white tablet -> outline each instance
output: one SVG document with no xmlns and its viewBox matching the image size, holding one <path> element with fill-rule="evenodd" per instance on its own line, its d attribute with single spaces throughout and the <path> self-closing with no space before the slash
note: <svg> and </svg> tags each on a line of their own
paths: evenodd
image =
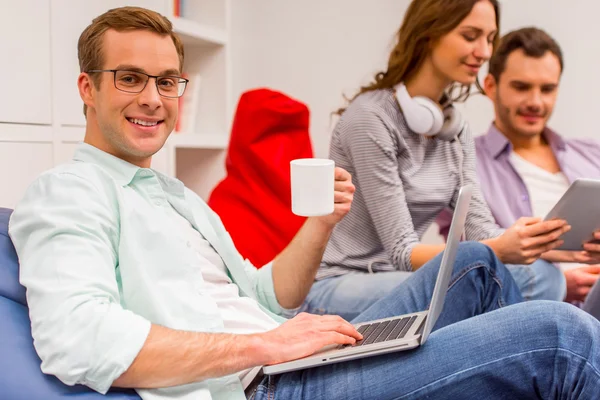
<svg viewBox="0 0 600 400">
<path fill-rule="evenodd" d="M 583 250 L 583 243 L 589 241 L 593 240 L 593 232 L 600 229 L 600 180 L 586 179 L 577 179 L 571 185 L 561 198 L 548 214 L 544 220 L 555 219 L 561 219 L 566 220 L 571 227 L 570 231 L 560 237 L 565 242 L 556 250 Z"/>
</svg>

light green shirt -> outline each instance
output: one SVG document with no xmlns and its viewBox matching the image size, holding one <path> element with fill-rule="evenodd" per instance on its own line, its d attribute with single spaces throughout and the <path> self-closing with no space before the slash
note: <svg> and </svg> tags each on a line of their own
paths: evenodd
<svg viewBox="0 0 600 400">
<path fill-rule="evenodd" d="M 199 268 L 193 268 L 197 254 L 175 235 L 170 221 L 159 208 L 172 207 L 192 224 L 220 255 L 241 295 L 255 299 L 266 313 L 279 322 L 285 321 L 279 315 L 284 311 L 277 302 L 273 285 L 271 263 L 258 270 L 240 256 L 219 218 L 199 197 L 177 180 L 150 169 L 140 168 L 83 143 L 76 152 L 73 162 L 59 166 L 41 175 L 30 187 L 12 215 L 9 230 L 20 260 L 20 281 L 26 288 L 35 348 L 42 361 L 41 368 L 44 373 L 55 375 L 67 385 L 84 384 L 101 393 L 106 393 L 114 380 L 127 370 L 144 344 L 152 323 L 180 330 L 208 332 L 223 332 L 223 324 L 216 302 L 203 291 L 203 279 Z M 246 399 L 237 374 L 173 388 L 137 391 L 143 399 Z"/>
</svg>

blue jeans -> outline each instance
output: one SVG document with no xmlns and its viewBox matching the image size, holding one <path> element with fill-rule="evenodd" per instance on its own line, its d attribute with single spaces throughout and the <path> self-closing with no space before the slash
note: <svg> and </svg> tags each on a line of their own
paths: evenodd
<svg viewBox="0 0 600 400">
<path fill-rule="evenodd" d="M 370 274 L 362 273 L 355 273 L 324 279 L 314 283 L 305 301 L 298 311 L 322 315 L 326 314 L 342 316 L 346 320 L 352 320 L 411 276 L 413 272 L 397 271 Z"/>
<path fill-rule="evenodd" d="M 455 269 L 448 291 L 444 308 L 427 343 L 413 350 L 386 354 L 263 378 L 253 398 L 257 400 L 276 399 L 385 399 L 556 398 L 596 399 L 600 391 L 600 323 L 588 314 L 566 303 L 538 301 L 502 307 L 521 301 L 521 295 L 510 274 L 486 246 L 476 243 L 462 244 L 456 264 L 462 265 L 460 270 Z M 423 310 L 428 306 L 441 259 L 439 255 L 420 269 L 386 296 L 371 306 L 352 322 L 360 322 Z"/>
<path fill-rule="evenodd" d="M 541 259 L 540 259 L 529 265 L 506 265 L 518 285 L 525 300 L 548 300 L 563 301 L 566 295 L 566 278 L 561 270 L 551 263 Z"/>
<path fill-rule="evenodd" d="M 371 274 L 361 273 L 355 273 L 324 279 L 314 283 L 304 303 L 296 312 L 307 312 L 320 315 L 327 314 L 339 315 L 348 320 L 352 320 L 411 276 L 413 272 L 397 271 Z M 525 300 L 551 300 L 562 301 L 566 294 L 566 280 L 562 271 L 549 262 L 542 260 L 538 260 L 530 265 L 506 265 Z M 464 262 L 469 262 L 469 254 L 463 254 L 455 264 L 455 272 L 462 270 Z M 458 254 L 462 254 L 465 247 L 461 247 Z"/>
</svg>

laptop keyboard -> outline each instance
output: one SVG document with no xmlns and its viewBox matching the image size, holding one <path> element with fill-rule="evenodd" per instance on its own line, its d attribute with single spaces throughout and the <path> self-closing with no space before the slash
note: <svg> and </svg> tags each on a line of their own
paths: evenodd
<svg viewBox="0 0 600 400">
<path fill-rule="evenodd" d="M 361 325 L 357 331 L 363 335 L 363 339 L 358 341 L 351 345 L 349 344 L 343 345 L 338 348 L 342 348 L 362 346 L 377 343 L 404 338 L 409 330 L 417 319 L 417 316 L 413 316 L 409 317 L 405 317 L 369 324 Z"/>
</svg>

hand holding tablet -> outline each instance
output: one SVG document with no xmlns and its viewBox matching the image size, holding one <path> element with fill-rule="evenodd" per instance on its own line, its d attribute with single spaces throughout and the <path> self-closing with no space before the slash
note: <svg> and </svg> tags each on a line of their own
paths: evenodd
<svg viewBox="0 0 600 400">
<path fill-rule="evenodd" d="M 591 253 L 595 253 L 600 256 L 600 231 L 596 231 L 593 236 L 593 240 L 589 242 L 584 243 L 583 247 L 586 252 Z"/>
<path fill-rule="evenodd" d="M 544 220 L 559 219 L 565 220 L 573 228 L 560 237 L 565 242 L 555 250 L 600 252 L 600 180 L 586 179 L 577 179 L 571 185 L 561 198 L 548 214 Z"/>
</svg>

